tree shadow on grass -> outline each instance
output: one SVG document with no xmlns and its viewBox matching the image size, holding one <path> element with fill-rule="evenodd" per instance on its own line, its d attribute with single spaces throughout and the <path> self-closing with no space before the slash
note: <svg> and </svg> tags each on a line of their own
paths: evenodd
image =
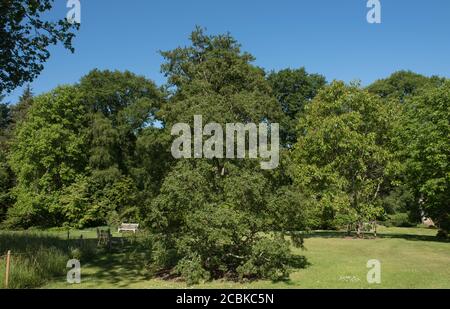
<svg viewBox="0 0 450 309">
<path fill-rule="evenodd" d="M 103 284 L 108 285 L 112 285 L 118 288 L 126 288 L 133 284 L 149 280 L 153 278 L 152 274 L 146 274 L 144 266 L 134 259 L 127 259 L 127 254 L 109 253 L 103 257 L 99 257 L 88 263 L 86 266 L 90 268 L 94 268 L 95 272 L 86 274 L 83 275 L 83 281 L 87 282 L 91 281 L 96 283 L 101 287 Z"/>
<path fill-rule="evenodd" d="M 106 247 L 98 246 L 98 239 L 69 239 L 37 232 L 10 232 L 2 231 L 0 234 L 0 256 L 4 255 L 10 249 L 12 258 L 15 261 L 19 258 L 33 261 L 37 252 L 48 252 L 46 258 L 50 260 L 54 259 L 60 261 L 62 257 L 64 263 L 59 266 L 58 271 L 59 275 L 54 278 L 47 278 L 52 282 L 63 284 L 66 282 L 66 277 L 62 275 L 70 269 L 66 269 L 64 259 L 69 260 L 75 258 L 80 260 L 81 264 L 82 282 L 91 282 L 100 287 L 109 284 L 119 288 L 125 288 L 134 283 L 141 282 L 148 279 L 152 279 L 150 275 L 145 273 L 145 255 L 143 249 L 137 250 L 135 245 L 131 244 L 126 240 L 123 242 L 117 239 L 113 239 L 114 246 L 110 249 Z"/>
<path fill-rule="evenodd" d="M 435 242 L 450 243 L 450 239 L 441 239 L 435 236 L 431 235 L 423 235 L 403 233 L 392 233 L 378 232 L 376 238 L 374 237 L 372 233 L 366 232 L 363 239 L 368 239 L 366 240 L 374 239 L 403 239 L 411 241 L 428 241 Z M 315 231 L 303 235 L 305 239 L 312 238 L 339 238 L 358 239 L 362 239 L 357 237 L 356 233 L 352 232 L 349 237 L 347 231 Z"/>
<path fill-rule="evenodd" d="M 392 233 L 385 233 L 379 235 L 379 238 L 383 238 L 388 239 L 398 238 L 413 241 L 428 241 L 433 242 L 450 243 L 450 239 L 444 239 L 431 235 L 416 235 L 412 234 Z"/>
<path fill-rule="evenodd" d="M 82 249 L 90 247 L 95 247 L 96 241 L 95 239 L 66 239 L 41 233 L 29 232 L 18 233 L 16 232 L 0 232 L 0 255 L 9 250 L 11 250 L 13 255 L 16 254 L 32 254 L 41 249 L 53 249 L 70 257 L 71 251 L 76 248 Z"/>
<path fill-rule="evenodd" d="M 304 269 L 312 265 L 305 256 L 298 255 L 294 255 L 289 259 L 287 267 L 292 271 L 290 272 L 301 270 L 299 269 Z M 275 284 L 277 283 L 281 283 L 287 286 L 293 286 L 296 284 L 290 278 L 290 276 L 282 278 L 281 278 L 277 280 L 272 280 L 271 282 Z"/>
<path fill-rule="evenodd" d="M 117 239 L 112 239 L 115 244 L 111 249 L 105 247 L 98 252 L 95 258 L 84 265 L 88 268 L 92 268 L 93 272 L 89 272 L 83 275 L 83 281 L 96 283 L 100 287 L 103 285 L 112 285 L 117 288 L 127 288 L 134 284 L 141 283 L 155 278 L 155 275 L 148 270 L 146 266 L 147 257 L 146 256 L 146 250 L 138 245 L 126 239 L 119 242 Z"/>
</svg>

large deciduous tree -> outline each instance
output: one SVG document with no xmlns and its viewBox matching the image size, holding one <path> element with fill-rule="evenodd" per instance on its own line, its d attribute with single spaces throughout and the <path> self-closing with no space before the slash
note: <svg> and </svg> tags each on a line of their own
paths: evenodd
<svg viewBox="0 0 450 309">
<path fill-rule="evenodd" d="M 405 104 L 400 126 L 397 133 L 400 155 L 404 163 L 404 172 L 407 177 L 407 182 L 413 190 L 417 201 L 424 216 L 431 217 L 445 234 L 450 231 L 450 168 L 449 164 L 450 158 L 450 82 L 446 81 L 442 86 L 429 89 L 420 95 L 413 97 Z"/>
<path fill-rule="evenodd" d="M 416 98 L 433 89 L 441 88 L 447 79 L 437 76 L 433 76 L 429 77 L 409 71 L 397 71 L 387 78 L 378 80 L 366 88 L 368 91 L 379 96 L 384 100 L 397 105 L 401 108 L 398 112 L 398 116 L 405 116 L 397 118 L 398 122 L 395 129 L 397 138 L 405 133 L 412 131 L 404 125 L 406 119 L 410 118 L 409 120 L 415 123 L 419 126 L 421 122 L 417 117 L 409 118 L 414 115 L 413 108 Z M 380 193 L 383 197 L 383 205 L 387 213 L 391 214 L 397 212 L 409 212 L 409 224 L 420 223 L 424 215 L 421 203 L 422 199 L 418 193 L 418 188 L 417 183 L 407 180 L 411 166 L 406 166 L 405 149 L 408 149 L 409 141 L 404 137 L 395 139 L 391 146 L 391 151 L 394 152 L 403 164 L 394 169 L 390 175 L 391 186 L 385 186 Z"/>
<path fill-rule="evenodd" d="M 153 161 L 151 167 L 142 157 L 142 152 L 138 152 L 140 136 L 145 132 L 152 129 L 156 120 L 155 115 L 160 106 L 162 99 L 161 93 L 154 83 L 141 76 L 136 75 L 130 72 L 106 71 L 93 70 L 81 79 L 80 84 L 81 100 L 89 111 L 88 148 L 89 161 L 88 166 L 89 172 L 86 178 L 81 178 L 68 192 L 70 198 L 66 200 L 76 216 L 80 207 L 89 210 L 81 220 L 80 225 L 84 226 L 104 223 L 115 224 L 122 220 L 127 221 L 140 222 L 140 206 L 147 197 L 152 195 L 147 193 L 147 188 L 143 184 L 151 183 L 157 187 L 154 175 L 159 166 Z M 84 201 L 84 205 L 79 207 L 79 201 Z M 77 193 L 81 191 L 81 199 Z M 149 173 L 144 175 L 143 170 Z M 165 166 L 163 161 L 160 166 Z M 139 198 L 138 189 L 141 193 Z"/>
<path fill-rule="evenodd" d="M 155 113 L 161 102 L 161 94 L 154 84 L 146 79 L 128 72 L 94 71 L 81 79 L 80 85 L 60 87 L 51 92 L 30 100 L 27 92 L 14 110 L 16 131 L 14 135 L 10 158 L 11 167 L 17 176 L 17 185 L 13 192 L 17 199 L 15 205 L 8 212 L 7 224 L 20 227 L 39 226 L 59 226 L 64 225 L 83 227 L 111 223 L 116 224 L 122 219 L 137 220 L 140 215 L 137 181 L 145 180 L 145 175 L 135 175 L 142 165 L 137 155 L 136 144 L 141 131 L 146 130 L 154 122 Z M 154 166 L 145 170 L 149 170 L 158 168 Z"/>
<path fill-rule="evenodd" d="M 312 102 L 306 106 L 305 113 L 299 120 L 299 138 L 292 152 L 293 158 L 293 175 L 296 186 L 310 198 L 314 201 L 317 219 L 324 218 L 323 224 L 356 224 L 360 233 L 363 223 L 376 219 L 381 213 L 382 209 L 379 205 L 378 197 L 386 175 L 392 156 L 387 146 L 390 142 L 391 107 L 376 96 L 365 91 L 354 85 L 347 86 L 341 82 L 334 82 L 329 86 L 323 89 Z"/>
<path fill-rule="evenodd" d="M 85 105 L 81 104 L 79 89 L 72 86 L 58 87 L 51 92 L 35 98 L 34 103 L 28 114 L 27 119 L 18 127 L 10 155 L 10 164 L 17 177 L 17 186 L 14 190 L 17 198 L 15 206 L 8 210 L 9 224 L 26 227 L 37 225 L 61 225 L 61 211 L 58 201 L 62 189 L 74 182 L 77 176 L 83 173 L 87 162 L 86 133 L 87 122 Z"/>
</svg>

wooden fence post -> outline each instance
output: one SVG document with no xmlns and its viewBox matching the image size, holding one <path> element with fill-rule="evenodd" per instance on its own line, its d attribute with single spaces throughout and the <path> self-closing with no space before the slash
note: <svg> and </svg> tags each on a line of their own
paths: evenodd
<svg viewBox="0 0 450 309">
<path fill-rule="evenodd" d="M 5 281 L 5 289 L 8 289 L 9 285 L 10 266 L 10 260 L 11 252 L 9 249 L 7 252 L 6 260 L 6 264 Z"/>
</svg>

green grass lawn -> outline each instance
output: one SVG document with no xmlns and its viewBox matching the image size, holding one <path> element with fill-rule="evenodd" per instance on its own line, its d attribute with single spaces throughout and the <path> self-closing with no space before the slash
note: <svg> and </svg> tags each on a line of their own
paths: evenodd
<svg viewBox="0 0 450 309">
<path fill-rule="evenodd" d="M 357 239 L 345 237 L 345 233 L 337 232 L 316 232 L 308 236 L 305 242 L 306 250 L 294 249 L 297 253 L 307 257 L 309 264 L 306 268 L 297 270 L 292 273 L 289 280 L 281 282 L 261 281 L 238 283 L 220 280 L 205 283 L 192 288 L 355 288 L 450 288 L 450 242 L 439 242 L 434 238 L 436 230 L 421 228 L 388 228 L 380 227 L 378 239 Z M 142 253 L 127 249 L 120 253 L 103 253 L 88 262 L 81 260 L 82 268 L 82 284 L 69 285 L 65 281 L 65 276 L 53 279 L 42 287 L 47 288 L 186 288 L 186 283 L 174 280 L 153 279 L 146 270 L 144 260 L 139 257 Z M 382 284 L 368 284 L 366 278 L 368 270 L 366 264 L 369 259 L 378 259 L 381 263 Z M 70 234 L 75 238 L 82 234 L 85 239 L 95 237 L 95 231 L 77 231 Z M 50 234 L 66 238 L 66 232 L 50 232 Z"/>
<path fill-rule="evenodd" d="M 306 256 L 309 264 L 306 268 L 295 270 L 288 281 L 279 282 L 259 281 L 240 283 L 220 280 L 205 283 L 192 288 L 368 288 L 450 288 L 450 242 L 440 242 L 435 239 L 436 230 L 421 228 L 388 228 L 380 227 L 378 239 L 357 239 L 348 237 L 342 232 L 318 231 L 311 234 L 305 240 L 305 250 L 292 248 L 296 253 Z M 186 284 L 179 280 L 173 279 L 167 280 L 154 278 L 146 268 L 144 255 L 133 242 L 133 236 L 129 237 L 124 248 L 119 243 L 113 254 L 103 250 L 86 259 L 81 258 L 82 274 L 82 284 L 70 285 L 66 283 L 64 266 L 71 250 L 79 244 L 81 234 L 83 239 L 82 243 L 87 244 L 91 247 L 96 247 L 96 231 L 92 230 L 70 231 L 70 241 L 67 240 L 67 231 L 26 232 L 0 232 L 0 256 L 7 249 L 12 249 L 15 268 L 12 275 L 21 276 L 16 280 L 25 280 L 35 286 L 47 288 L 186 288 Z M 51 247 L 56 248 L 53 253 L 40 257 L 39 264 L 54 270 L 56 274 L 41 281 L 37 271 L 31 279 L 29 273 L 35 262 L 33 251 L 44 251 Z M 367 261 L 375 258 L 381 262 L 381 284 L 368 284 L 366 278 L 368 270 Z M 28 250 L 28 264 L 21 268 L 22 253 Z M 0 260 L 0 278 L 3 282 L 4 261 Z M 46 262 L 55 255 L 54 265 Z M 117 240 L 120 235 L 113 233 Z"/>
</svg>

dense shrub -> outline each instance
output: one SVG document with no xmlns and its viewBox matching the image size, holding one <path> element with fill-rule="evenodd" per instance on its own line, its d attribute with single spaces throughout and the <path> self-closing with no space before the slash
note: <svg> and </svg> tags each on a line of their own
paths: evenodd
<svg viewBox="0 0 450 309">
<path fill-rule="evenodd" d="M 269 232 L 263 234 L 258 231 L 263 221 L 238 210 L 233 206 L 224 204 L 219 206 L 209 205 L 186 216 L 186 225 L 182 233 L 174 233 L 172 242 L 160 240 L 153 245 L 153 262 L 158 264 L 160 268 L 169 269 L 175 265 L 173 272 L 183 277 L 188 284 L 195 284 L 211 278 L 247 279 L 265 278 L 276 280 L 284 279 L 288 276 L 294 258 L 290 251 L 290 242 L 279 237 L 274 239 Z"/>
<path fill-rule="evenodd" d="M 205 281 L 210 279 L 210 273 L 204 269 L 201 259 L 197 254 L 193 256 L 187 256 L 181 259 L 177 264 L 173 271 L 173 273 L 181 275 L 186 281 L 187 285 L 191 285 L 201 283 L 199 282 Z"/>
<path fill-rule="evenodd" d="M 412 227 L 417 226 L 418 222 L 412 222 L 410 219 L 409 215 L 406 213 L 398 213 L 396 214 L 388 215 L 388 219 L 384 221 L 382 221 L 382 224 L 388 227 Z"/>
<path fill-rule="evenodd" d="M 289 275 L 289 271 L 291 259 L 291 254 L 289 244 L 290 243 L 282 239 L 275 239 L 263 238 L 255 242 L 251 249 L 249 258 L 241 265 L 236 269 L 241 278 L 266 278 L 274 280 L 286 279 Z"/>
</svg>

